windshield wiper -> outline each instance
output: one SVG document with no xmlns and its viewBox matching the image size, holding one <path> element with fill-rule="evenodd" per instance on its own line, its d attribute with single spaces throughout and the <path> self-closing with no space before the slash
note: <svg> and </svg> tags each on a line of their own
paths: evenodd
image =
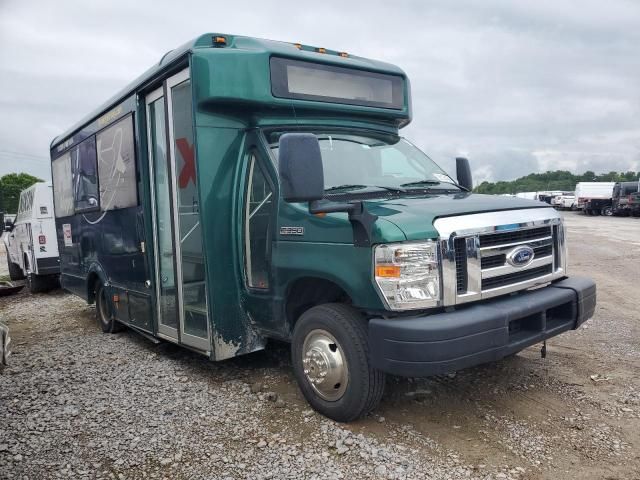
<svg viewBox="0 0 640 480">
<path fill-rule="evenodd" d="M 412 186 L 431 185 L 440 185 L 442 182 L 435 180 L 426 179 L 422 180 L 416 181 L 401 184 L 402 187 Z"/>
<path fill-rule="evenodd" d="M 449 184 L 454 186 L 463 191 L 470 191 L 453 181 L 447 181 L 443 182 L 435 180 L 427 179 L 422 180 L 401 184 L 402 187 L 413 186 L 419 187 L 424 185 L 431 186 L 439 185 L 443 183 Z"/>
<path fill-rule="evenodd" d="M 400 187 L 381 186 L 375 185 L 353 184 L 345 184 L 341 185 L 330 187 L 324 190 L 326 192 L 333 192 L 339 190 L 352 190 L 370 188 L 385 190 L 390 191 L 396 193 L 403 193 L 407 191 Z"/>
</svg>

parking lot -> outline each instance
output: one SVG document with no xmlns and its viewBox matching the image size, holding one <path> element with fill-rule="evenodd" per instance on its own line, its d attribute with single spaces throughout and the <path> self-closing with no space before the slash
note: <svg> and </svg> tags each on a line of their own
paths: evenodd
<svg viewBox="0 0 640 480">
<path fill-rule="evenodd" d="M 0 299 L 0 319 L 10 327 L 14 350 L 8 367 L 0 375 L 0 478 L 165 478 L 169 479 L 284 478 L 389 478 L 640 479 L 640 218 L 590 217 L 574 212 L 565 212 L 569 241 L 570 274 L 591 276 L 598 284 L 598 304 L 595 317 L 579 329 L 550 340 L 546 360 L 540 357 L 540 344 L 499 362 L 429 379 L 389 379 L 383 405 L 369 417 L 345 426 L 328 420 L 309 409 L 295 385 L 285 345 L 270 345 L 266 351 L 218 363 L 168 344 L 155 344 L 135 333 L 101 334 L 93 307 L 60 290 L 34 296 L 26 292 Z M 2 251 L 0 276 L 6 275 L 6 262 Z"/>
</svg>

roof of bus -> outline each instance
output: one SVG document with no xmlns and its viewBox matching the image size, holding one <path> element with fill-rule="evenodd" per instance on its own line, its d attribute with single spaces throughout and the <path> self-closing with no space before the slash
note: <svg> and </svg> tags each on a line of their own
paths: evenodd
<svg viewBox="0 0 640 480">
<path fill-rule="evenodd" d="M 250 37 L 216 33 L 206 33 L 163 55 L 160 61 L 131 82 L 100 106 L 63 133 L 54 138 L 51 143 L 51 148 L 73 134 L 130 95 L 153 79 L 162 71 L 189 52 L 199 49 L 212 49 L 219 48 L 265 52 L 293 57 L 301 57 L 307 59 L 314 57 L 315 62 L 336 64 L 338 62 L 342 65 L 360 69 L 400 75 L 405 76 L 404 71 L 395 65 L 362 57 L 354 56 L 345 52 L 300 44 Z M 222 39 L 225 43 L 215 42 Z"/>
</svg>

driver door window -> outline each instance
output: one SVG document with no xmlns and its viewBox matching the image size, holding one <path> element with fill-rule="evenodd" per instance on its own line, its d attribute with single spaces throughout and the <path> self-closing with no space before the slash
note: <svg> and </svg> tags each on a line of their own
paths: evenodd
<svg viewBox="0 0 640 480">
<path fill-rule="evenodd" d="M 250 288 L 265 289 L 269 288 L 269 260 L 268 255 L 271 238 L 270 234 L 273 202 L 273 191 L 259 165 L 255 154 L 251 154 L 248 174 L 244 221 L 245 225 L 245 255 L 247 283 Z"/>
</svg>

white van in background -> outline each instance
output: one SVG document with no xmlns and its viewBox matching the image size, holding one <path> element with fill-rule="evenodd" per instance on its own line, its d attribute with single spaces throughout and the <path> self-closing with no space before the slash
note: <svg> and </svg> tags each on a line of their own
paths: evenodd
<svg viewBox="0 0 640 480">
<path fill-rule="evenodd" d="M 11 280 L 18 280 L 26 278 L 28 287 L 32 293 L 41 292 L 57 287 L 60 267 L 53 206 L 53 197 L 51 184 L 41 182 L 35 184 L 21 192 L 17 214 L 14 223 L 10 225 L 9 229 L 2 237 L 7 253 L 7 261 Z"/>
</svg>

